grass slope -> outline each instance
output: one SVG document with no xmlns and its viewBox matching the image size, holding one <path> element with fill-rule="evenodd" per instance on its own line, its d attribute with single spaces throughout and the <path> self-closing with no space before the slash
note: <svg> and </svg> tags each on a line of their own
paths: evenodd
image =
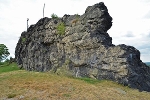
<svg viewBox="0 0 150 100">
<path fill-rule="evenodd" d="M 8 99 L 13 98 L 13 100 L 63 100 L 149 100 L 150 98 L 150 93 L 146 92 L 140 92 L 137 90 L 132 89 L 123 86 L 111 81 L 105 81 L 107 80 L 100 81 L 87 78 L 76 78 L 61 76 L 49 73 L 31 72 L 26 71 L 17 69 L 17 71 L 14 71 L 4 72 L 0 74 L 0 100 L 4 100 Z"/>
<path fill-rule="evenodd" d="M 19 70 L 19 68 L 18 68 L 16 63 L 10 63 L 12 64 L 7 63 L 3 63 L 5 64 L 0 65 L 0 74 L 6 72 L 14 71 L 15 70 Z"/>
</svg>

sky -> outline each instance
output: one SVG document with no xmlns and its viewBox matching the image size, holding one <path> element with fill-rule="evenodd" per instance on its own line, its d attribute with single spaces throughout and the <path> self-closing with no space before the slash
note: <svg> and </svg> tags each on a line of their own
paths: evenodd
<svg viewBox="0 0 150 100">
<path fill-rule="evenodd" d="M 108 34 L 112 37 L 112 43 L 116 45 L 123 44 L 133 46 L 138 49 L 141 53 L 141 60 L 144 62 L 150 62 L 150 0 L 0 0 L 0 44 L 4 44 L 8 47 L 10 54 L 11 57 L 16 57 L 14 56 L 15 52 L 15 48 L 20 36 L 23 31 L 26 31 L 27 25 L 27 18 L 29 18 L 29 25 L 36 24 L 37 21 L 43 17 L 43 7 L 45 2 L 45 12 L 44 16 L 47 17 L 51 17 L 51 14 L 54 13 L 60 17 L 61 17 L 65 14 L 73 15 L 74 14 L 78 14 L 82 15 L 87 7 L 87 6 L 91 6 L 97 3 L 102 2 L 107 6 L 109 14 L 113 19 L 113 23 L 112 28 L 108 30 Z"/>
</svg>

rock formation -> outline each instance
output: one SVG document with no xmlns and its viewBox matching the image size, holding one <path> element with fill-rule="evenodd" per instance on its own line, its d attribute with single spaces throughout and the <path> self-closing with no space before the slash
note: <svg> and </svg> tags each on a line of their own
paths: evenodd
<svg viewBox="0 0 150 100">
<path fill-rule="evenodd" d="M 72 75 L 78 77 L 89 77 L 101 80 L 102 79 L 106 79 L 114 81 L 130 87 L 138 89 L 142 91 L 150 91 L 150 67 L 146 66 L 140 59 L 140 52 L 135 48 L 131 46 L 127 46 L 123 44 L 116 46 L 112 44 L 112 39 L 106 31 L 111 28 L 112 24 L 112 18 L 109 14 L 107 8 L 102 1 L 99 3 L 88 7 L 83 15 L 65 15 L 61 18 L 43 18 L 38 21 L 35 25 L 31 25 L 26 32 L 22 32 L 21 36 L 17 44 L 15 52 L 15 57 L 17 62 L 20 67 L 30 71 L 52 71 L 56 73 L 60 73 L 62 68 L 63 68 Z M 58 29 L 58 25 L 62 25 L 60 29 Z M 66 31 L 63 34 L 63 29 Z"/>
</svg>

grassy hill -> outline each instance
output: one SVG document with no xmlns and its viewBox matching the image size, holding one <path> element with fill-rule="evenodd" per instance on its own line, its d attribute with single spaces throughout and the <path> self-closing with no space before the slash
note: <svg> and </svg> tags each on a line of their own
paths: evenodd
<svg viewBox="0 0 150 100">
<path fill-rule="evenodd" d="M 18 70 L 17 66 L 14 62 L 12 65 L 0 67 L 0 100 L 6 100 L 12 98 L 14 99 L 12 100 L 150 100 L 150 93 L 148 92 L 140 92 L 137 90 L 126 87 L 111 81 L 104 80 L 100 81 L 92 79 L 86 78 L 75 78 L 71 77 L 61 76 L 47 72 L 48 73 L 34 72 L 30 72 L 23 70 Z"/>
</svg>

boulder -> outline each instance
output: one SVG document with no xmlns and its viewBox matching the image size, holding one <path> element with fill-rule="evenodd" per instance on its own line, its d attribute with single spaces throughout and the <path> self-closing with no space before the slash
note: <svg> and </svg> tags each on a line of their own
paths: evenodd
<svg viewBox="0 0 150 100">
<path fill-rule="evenodd" d="M 41 71 L 39 72 L 51 71 L 60 74 L 63 72 L 66 74 L 77 77 L 87 77 L 94 78 L 99 80 L 106 79 L 114 81 L 129 87 L 138 89 L 142 91 L 150 91 L 150 67 L 146 66 L 140 59 L 140 52 L 136 48 L 122 44 L 116 46 L 112 43 L 112 39 L 107 32 L 111 28 L 112 24 L 112 18 L 109 14 L 107 8 L 102 1 L 92 6 L 87 7 L 86 12 L 82 15 L 65 15 L 61 18 L 48 18 L 46 17 L 39 20 L 35 25 L 31 25 L 26 32 L 22 32 L 21 36 L 17 44 L 15 52 L 15 58 L 17 63 L 20 67 L 30 71 Z"/>
</svg>

